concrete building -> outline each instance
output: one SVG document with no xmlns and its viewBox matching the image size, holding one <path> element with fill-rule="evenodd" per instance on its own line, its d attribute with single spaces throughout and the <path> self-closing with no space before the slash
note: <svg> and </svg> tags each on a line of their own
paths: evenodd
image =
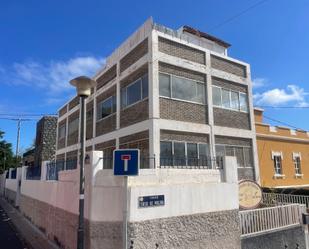
<svg viewBox="0 0 309 249">
<path fill-rule="evenodd" d="M 91 168 L 89 188 L 85 194 L 85 202 L 90 204 L 85 210 L 89 248 L 121 248 L 124 193 L 128 193 L 128 243 L 134 243 L 134 248 L 185 248 L 223 248 L 227 245 L 231 248 L 240 248 L 240 236 L 238 212 L 238 179 L 259 179 L 256 152 L 256 144 L 250 72 L 250 65 L 227 56 L 229 44 L 210 35 L 187 26 L 175 31 L 154 23 L 150 18 L 106 59 L 106 65 L 93 78 L 97 83 L 87 101 L 86 149 L 90 157 L 90 165 L 84 169 Z M 80 114 L 79 99 L 75 97 L 59 109 L 56 159 L 60 161 L 78 160 L 79 139 L 80 135 L 79 120 Z M 141 169 L 139 177 L 129 177 L 128 188 L 124 188 L 123 178 L 113 176 L 112 165 L 112 153 L 115 148 L 139 148 L 141 152 Z M 163 196 L 165 200 L 164 205 L 159 207 L 143 208 L 137 203 L 146 196 Z M 215 157 L 225 155 L 237 158 L 226 158 L 223 170 Z"/>
<path fill-rule="evenodd" d="M 116 148 L 139 148 L 144 158 L 157 158 L 151 162 L 144 161 L 143 168 L 158 168 L 172 163 L 180 164 L 174 166 L 186 166 L 196 163 L 175 159 L 214 157 L 218 155 L 237 156 L 239 179 L 259 179 L 257 163 L 255 133 L 250 72 L 250 65 L 227 56 L 229 44 L 219 39 L 189 27 L 185 26 L 176 31 L 167 28 L 153 23 L 147 23 L 134 34 L 108 57 L 105 66 L 93 78 L 98 82 L 92 94 L 87 100 L 87 150 L 102 150 L 106 158 L 112 158 L 112 151 Z M 57 149 L 57 159 L 68 159 L 77 158 L 79 135 L 79 99 L 75 97 L 63 106 L 59 111 Z"/>
<path fill-rule="evenodd" d="M 309 163 L 309 135 L 306 131 L 298 130 L 293 130 L 289 128 L 280 126 L 272 126 L 263 122 L 263 110 L 258 108 L 254 108 L 258 153 L 260 172 L 260 182 L 263 187 L 276 188 L 309 188 L 309 169 L 307 166 Z"/>
</svg>

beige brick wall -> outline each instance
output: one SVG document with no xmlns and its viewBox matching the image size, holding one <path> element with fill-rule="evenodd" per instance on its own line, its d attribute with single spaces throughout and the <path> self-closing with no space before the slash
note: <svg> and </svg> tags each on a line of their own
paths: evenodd
<svg viewBox="0 0 309 249">
<path fill-rule="evenodd" d="M 213 107 L 213 111 L 214 119 L 214 124 L 217 126 L 228 127 L 242 129 L 250 130 L 251 129 L 250 118 L 249 114 L 247 113 L 220 108 Z"/>
<path fill-rule="evenodd" d="M 159 65 L 159 70 L 160 72 L 174 75 L 187 78 L 190 79 L 202 82 L 206 82 L 206 75 L 202 73 L 179 67 L 172 65 L 160 62 Z"/>
<path fill-rule="evenodd" d="M 79 98 L 77 95 L 76 97 L 72 99 L 69 103 L 69 110 L 73 109 L 75 106 L 79 105 Z"/>
<path fill-rule="evenodd" d="M 181 101 L 170 99 L 160 97 L 160 118 L 181 121 L 197 123 L 208 124 L 207 105 L 203 105 L 197 104 Z"/>
<path fill-rule="evenodd" d="M 120 60 L 120 72 L 122 72 L 137 61 L 146 54 L 147 54 L 148 50 L 148 39 L 146 39 L 139 44 L 132 50 Z"/>
<path fill-rule="evenodd" d="M 67 113 L 67 105 L 65 106 L 64 107 L 60 109 L 58 115 L 59 113 L 59 117 L 60 117 Z"/>
<path fill-rule="evenodd" d="M 121 128 L 140 122 L 148 119 L 149 117 L 149 111 L 148 98 L 142 101 L 135 104 L 126 108 L 121 110 L 120 115 L 120 126 Z"/>
<path fill-rule="evenodd" d="M 230 73 L 238 76 L 246 78 L 247 76 L 246 67 L 243 65 L 230 61 L 226 59 L 221 58 L 213 55 L 211 55 L 211 67 L 216 69 Z"/>
<path fill-rule="evenodd" d="M 159 51 L 170 55 L 188 60 L 198 63 L 203 64 L 205 64 L 205 52 L 202 51 L 170 40 L 165 38 L 159 37 L 159 43 L 158 48 L 159 46 Z"/>
<path fill-rule="evenodd" d="M 93 136 L 93 107 L 94 101 L 92 100 L 91 102 L 87 103 L 86 108 L 86 139 L 91 139 Z"/>
<path fill-rule="evenodd" d="M 164 130 L 160 130 L 160 140 L 170 140 L 191 142 L 200 143 L 209 143 L 209 138 L 207 134 L 191 133 L 187 132 L 183 132 Z"/>
<path fill-rule="evenodd" d="M 117 65 L 115 65 L 113 66 L 109 69 L 97 79 L 97 89 L 99 89 L 115 78 L 116 78 L 117 72 Z"/>
<path fill-rule="evenodd" d="M 239 84 L 235 82 L 229 81 L 222 79 L 214 77 L 212 77 L 212 85 L 218 86 L 223 88 L 235 91 L 244 92 L 244 93 L 248 93 L 248 87 L 244 85 Z"/>
<path fill-rule="evenodd" d="M 115 130 L 116 128 L 116 115 L 115 113 L 101 120 L 96 122 L 96 136 L 99 136 Z"/>
</svg>

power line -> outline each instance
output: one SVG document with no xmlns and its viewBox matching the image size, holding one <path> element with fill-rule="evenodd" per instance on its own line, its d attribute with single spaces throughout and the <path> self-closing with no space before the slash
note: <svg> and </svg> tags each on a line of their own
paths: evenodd
<svg viewBox="0 0 309 249">
<path fill-rule="evenodd" d="M 51 113 L 53 114 L 35 113 L 0 113 L 0 116 L 11 116 L 26 117 L 44 116 L 55 116 L 58 114 Z"/>
<path fill-rule="evenodd" d="M 309 109 L 309 106 L 257 106 L 255 107 L 266 108 L 281 109 Z"/>
<path fill-rule="evenodd" d="M 299 128 L 295 126 L 279 120 L 272 118 L 271 118 L 267 116 L 263 115 L 263 117 L 267 119 L 278 123 L 292 128 L 298 130 L 306 131 L 306 130 Z"/>
<path fill-rule="evenodd" d="M 209 32 L 213 31 L 213 30 L 218 28 L 226 24 L 227 23 L 228 23 L 242 15 L 258 6 L 264 3 L 269 0 L 263 0 L 259 1 L 249 7 L 238 13 L 226 19 L 220 23 L 216 25 L 215 25 L 209 29 Z"/>
</svg>

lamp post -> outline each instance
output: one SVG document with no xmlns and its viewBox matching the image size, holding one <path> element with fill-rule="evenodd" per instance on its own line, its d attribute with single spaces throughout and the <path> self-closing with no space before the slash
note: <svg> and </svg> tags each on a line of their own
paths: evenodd
<svg viewBox="0 0 309 249">
<path fill-rule="evenodd" d="M 91 87 L 95 87 L 95 81 L 85 76 L 80 76 L 75 78 L 70 81 L 70 84 L 76 87 L 77 94 L 80 98 L 81 117 L 80 120 L 80 161 L 79 159 L 80 165 L 80 171 L 79 194 L 79 220 L 78 224 L 77 245 L 77 249 L 84 249 L 84 170 L 85 148 L 85 101 L 87 97 L 91 94 Z"/>
</svg>

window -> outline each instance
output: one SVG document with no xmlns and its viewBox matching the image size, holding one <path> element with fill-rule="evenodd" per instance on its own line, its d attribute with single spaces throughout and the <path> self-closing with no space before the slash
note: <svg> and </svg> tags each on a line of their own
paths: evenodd
<svg viewBox="0 0 309 249">
<path fill-rule="evenodd" d="M 208 166 L 211 162 L 208 157 L 209 157 L 209 148 L 208 144 L 201 143 L 197 143 L 173 141 L 161 141 L 160 146 L 161 151 L 160 156 L 160 161 L 162 166 L 187 166 L 185 165 L 192 166 Z"/>
<path fill-rule="evenodd" d="M 79 127 L 79 118 L 77 118 L 75 119 L 69 123 L 68 128 L 69 131 L 68 132 L 69 135 L 75 132 L 76 131 L 78 131 Z"/>
<path fill-rule="evenodd" d="M 221 88 L 215 87 L 213 87 L 212 90 L 213 104 L 216 106 L 220 106 L 222 105 L 221 96 Z"/>
<path fill-rule="evenodd" d="M 251 147 L 240 146 L 226 145 L 216 145 L 216 155 L 219 156 L 231 156 L 236 157 L 238 167 L 252 167 L 252 161 L 253 163 L 252 157 L 252 153 Z"/>
<path fill-rule="evenodd" d="M 214 86 L 212 87 L 213 95 L 213 105 L 217 107 L 221 107 L 225 108 L 239 111 L 248 112 L 248 107 L 247 94 L 245 93 L 233 91 L 227 89 L 223 89 L 220 87 Z"/>
<path fill-rule="evenodd" d="M 97 120 L 99 120 L 108 116 L 116 112 L 116 99 L 115 95 L 104 100 L 98 104 L 97 116 Z"/>
<path fill-rule="evenodd" d="M 66 132 L 66 125 L 65 124 L 59 127 L 59 134 L 58 135 L 59 139 L 61 139 L 65 138 Z"/>
<path fill-rule="evenodd" d="M 296 175 L 300 175 L 302 174 L 301 169 L 301 158 L 299 154 L 295 155 L 293 155 L 294 166 L 295 168 L 295 173 Z"/>
<path fill-rule="evenodd" d="M 148 74 L 146 74 L 146 75 L 127 86 L 121 89 L 121 107 L 124 108 L 148 97 Z"/>
<path fill-rule="evenodd" d="M 281 156 L 277 155 L 275 155 L 273 156 L 274 164 L 275 174 L 278 175 L 282 175 L 282 161 Z"/>
<path fill-rule="evenodd" d="M 240 97 L 239 101 L 240 105 L 240 110 L 246 112 L 248 111 L 247 96 L 248 95 L 244 93 L 240 93 Z"/>
<path fill-rule="evenodd" d="M 205 103 L 205 84 L 188 79 L 171 75 L 160 73 L 159 76 L 159 90 L 160 96 L 163 96 L 171 98 L 189 101 L 199 103 Z"/>
</svg>

